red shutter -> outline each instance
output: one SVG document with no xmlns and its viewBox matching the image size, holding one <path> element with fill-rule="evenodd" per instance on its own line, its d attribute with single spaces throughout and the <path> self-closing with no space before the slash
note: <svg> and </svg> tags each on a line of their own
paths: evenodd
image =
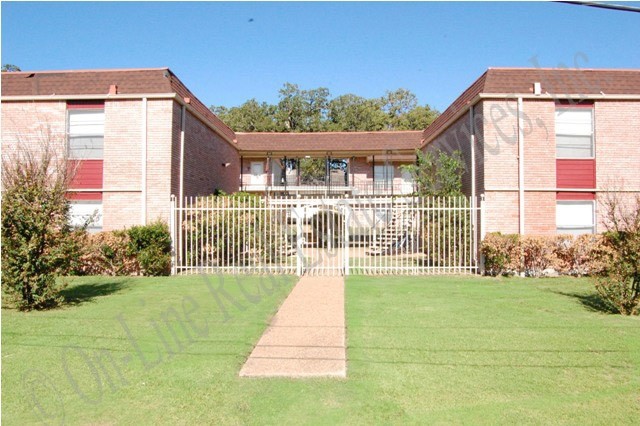
<svg viewBox="0 0 640 426">
<path fill-rule="evenodd" d="M 557 200 L 576 201 L 595 200 L 595 193 L 589 192 L 557 192 Z"/>
<path fill-rule="evenodd" d="M 70 189 L 98 190 L 102 189 L 103 183 L 103 160 L 70 160 L 70 167 L 76 167 L 75 175 L 70 185 Z M 69 191 L 68 198 L 72 200 L 102 200 L 102 193 L 98 191 L 93 192 L 77 192 Z"/>
<path fill-rule="evenodd" d="M 104 101 L 98 100 L 76 100 L 72 101 L 67 101 L 67 109 L 104 109 Z"/>
<path fill-rule="evenodd" d="M 596 166 L 595 159 L 556 159 L 557 188 L 595 188 L 596 184 Z"/>
</svg>

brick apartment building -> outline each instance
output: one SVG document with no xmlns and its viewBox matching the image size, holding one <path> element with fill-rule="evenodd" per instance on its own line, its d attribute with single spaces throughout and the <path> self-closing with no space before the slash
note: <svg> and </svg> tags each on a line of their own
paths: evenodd
<svg viewBox="0 0 640 426">
<path fill-rule="evenodd" d="M 487 209 L 485 213 L 486 232 L 541 234 L 603 232 L 602 204 L 597 202 L 608 191 L 613 191 L 625 198 L 640 194 L 640 70 L 595 70 L 490 68 L 456 99 L 450 107 L 424 131 L 424 149 L 461 150 L 464 155 L 467 171 L 463 179 L 466 195 L 484 195 Z"/>
<path fill-rule="evenodd" d="M 102 214 L 94 228 L 107 230 L 151 222 L 157 219 L 168 220 L 171 194 L 186 196 L 206 195 L 218 190 L 232 192 L 238 189 L 237 180 L 240 170 L 234 132 L 222 122 L 184 86 L 168 68 L 147 69 L 29 72 L 2 73 L 2 149 L 4 154 L 20 146 L 33 147 L 46 142 L 67 149 L 69 161 L 78 161 L 79 165 L 69 196 L 72 201 L 72 213 L 78 219 L 96 210 Z"/>
<path fill-rule="evenodd" d="M 548 234 L 559 232 L 602 232 L 598 199 L 605 190 L 616 190 L 627 196 L 640 193 L 640 70 L 489 69 L 475 82 L 424 132 L 372 132 L 311 134 L 235 133 L 198 100 L 168 68 L 2 73 L 2 148 L 4 154 L 22 145 L 34 146 L 45 138 L 67 150 L 70 160 L 80 163 L 70 194 L 74 213 L 78 217 L 98 209 L 103 219 L 94 227 L 107 230 L 168 218 L 170 196 L 192 196 L 243 190 L 265 192 L 323 193 L 317 185 L 301 180 L 299 163 L 308 158 L 323 158 L 328 170 L 322 184 L 333 194 L 372 195 L 409 193 L 412 185 L 399 166 L 413 161 L 415 148 L 461 150 L 465 159 L 464 190 L 468 196 L 485 196 L 485 232 Z"/>
</svg>

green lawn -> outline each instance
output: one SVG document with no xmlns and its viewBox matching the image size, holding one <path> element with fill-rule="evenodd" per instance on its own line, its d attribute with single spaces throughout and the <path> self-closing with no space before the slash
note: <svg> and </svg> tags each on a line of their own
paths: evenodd
<svg viewBox="0 0 640 426">
<path fill-rule="evenodd" d="M 38 423 L 41 418 L 52 424 L 165 424 L 426 423 L 637 424 L 640 414 L 640 318 L 627 318 L 600 311 L 589 280 L 565 279 L 499 279 L 456 277 L 352 277 L 347 280 L 348 378 L 344 380 L 239 379 L 237 373 L 274 312 L 294 283 L 296 278 L 225 277 L 222 291 L 218 277 L 192 277 L 158 278 L 85 278 L 73 280 L 67 294 L 72 302 L 62 310 L 26 313 L 2 309 L 2 421 L 6 424 Z"/>
</svg>

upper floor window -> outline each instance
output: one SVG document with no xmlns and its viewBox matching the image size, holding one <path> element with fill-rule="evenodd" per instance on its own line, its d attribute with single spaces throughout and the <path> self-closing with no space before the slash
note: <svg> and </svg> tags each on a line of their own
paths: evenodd
<svg viewBox="0 0 640 426">
<path fill-rule="evenodd" d="M 593 109 L 591 106 L 583 107 L 568 107 L 560 105 L 556 107 L 555 116 L 556 142 L 556 158 L 594 158 L 593 126 Z"/>
<path fill-rule="evenodd" d="M 68 103 L 68 153 L 70 159 L 103 159 L 104 132 L 104 105 L 93 103 Z"/>
<path fill-rule="evenodd" d="M 381 188 L 386 188 L 390 187 L 393 183 L 394 175 L 394 165 L 379 165 L 375 164 L 374 167 L 374 180 L 376 187 Z"/>
</svg>

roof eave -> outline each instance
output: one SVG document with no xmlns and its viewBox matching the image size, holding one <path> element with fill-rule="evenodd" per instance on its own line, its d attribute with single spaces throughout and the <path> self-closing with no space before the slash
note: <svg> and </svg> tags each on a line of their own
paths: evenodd
<svg viewBox="0 0 640 426">
<path fill-rule="evenodd" d="M 480 93 L 453 115 L 436 133 L 424 139 L 420 147 L 422 149 L 445 131 L 452 125 L 473 106 L 482 100 L 495 99 L 510 99 L 515 100 L 519 98 L 530 100 L 627 100 L 631 101 L 636 100 L 640 100 L 640 94 L 627 95 L 625 94 L 592 94 L 588 95 L 582 94 L 551 94 L 547 93 L 538 95 L 530 93 Z"/>
</svg>

